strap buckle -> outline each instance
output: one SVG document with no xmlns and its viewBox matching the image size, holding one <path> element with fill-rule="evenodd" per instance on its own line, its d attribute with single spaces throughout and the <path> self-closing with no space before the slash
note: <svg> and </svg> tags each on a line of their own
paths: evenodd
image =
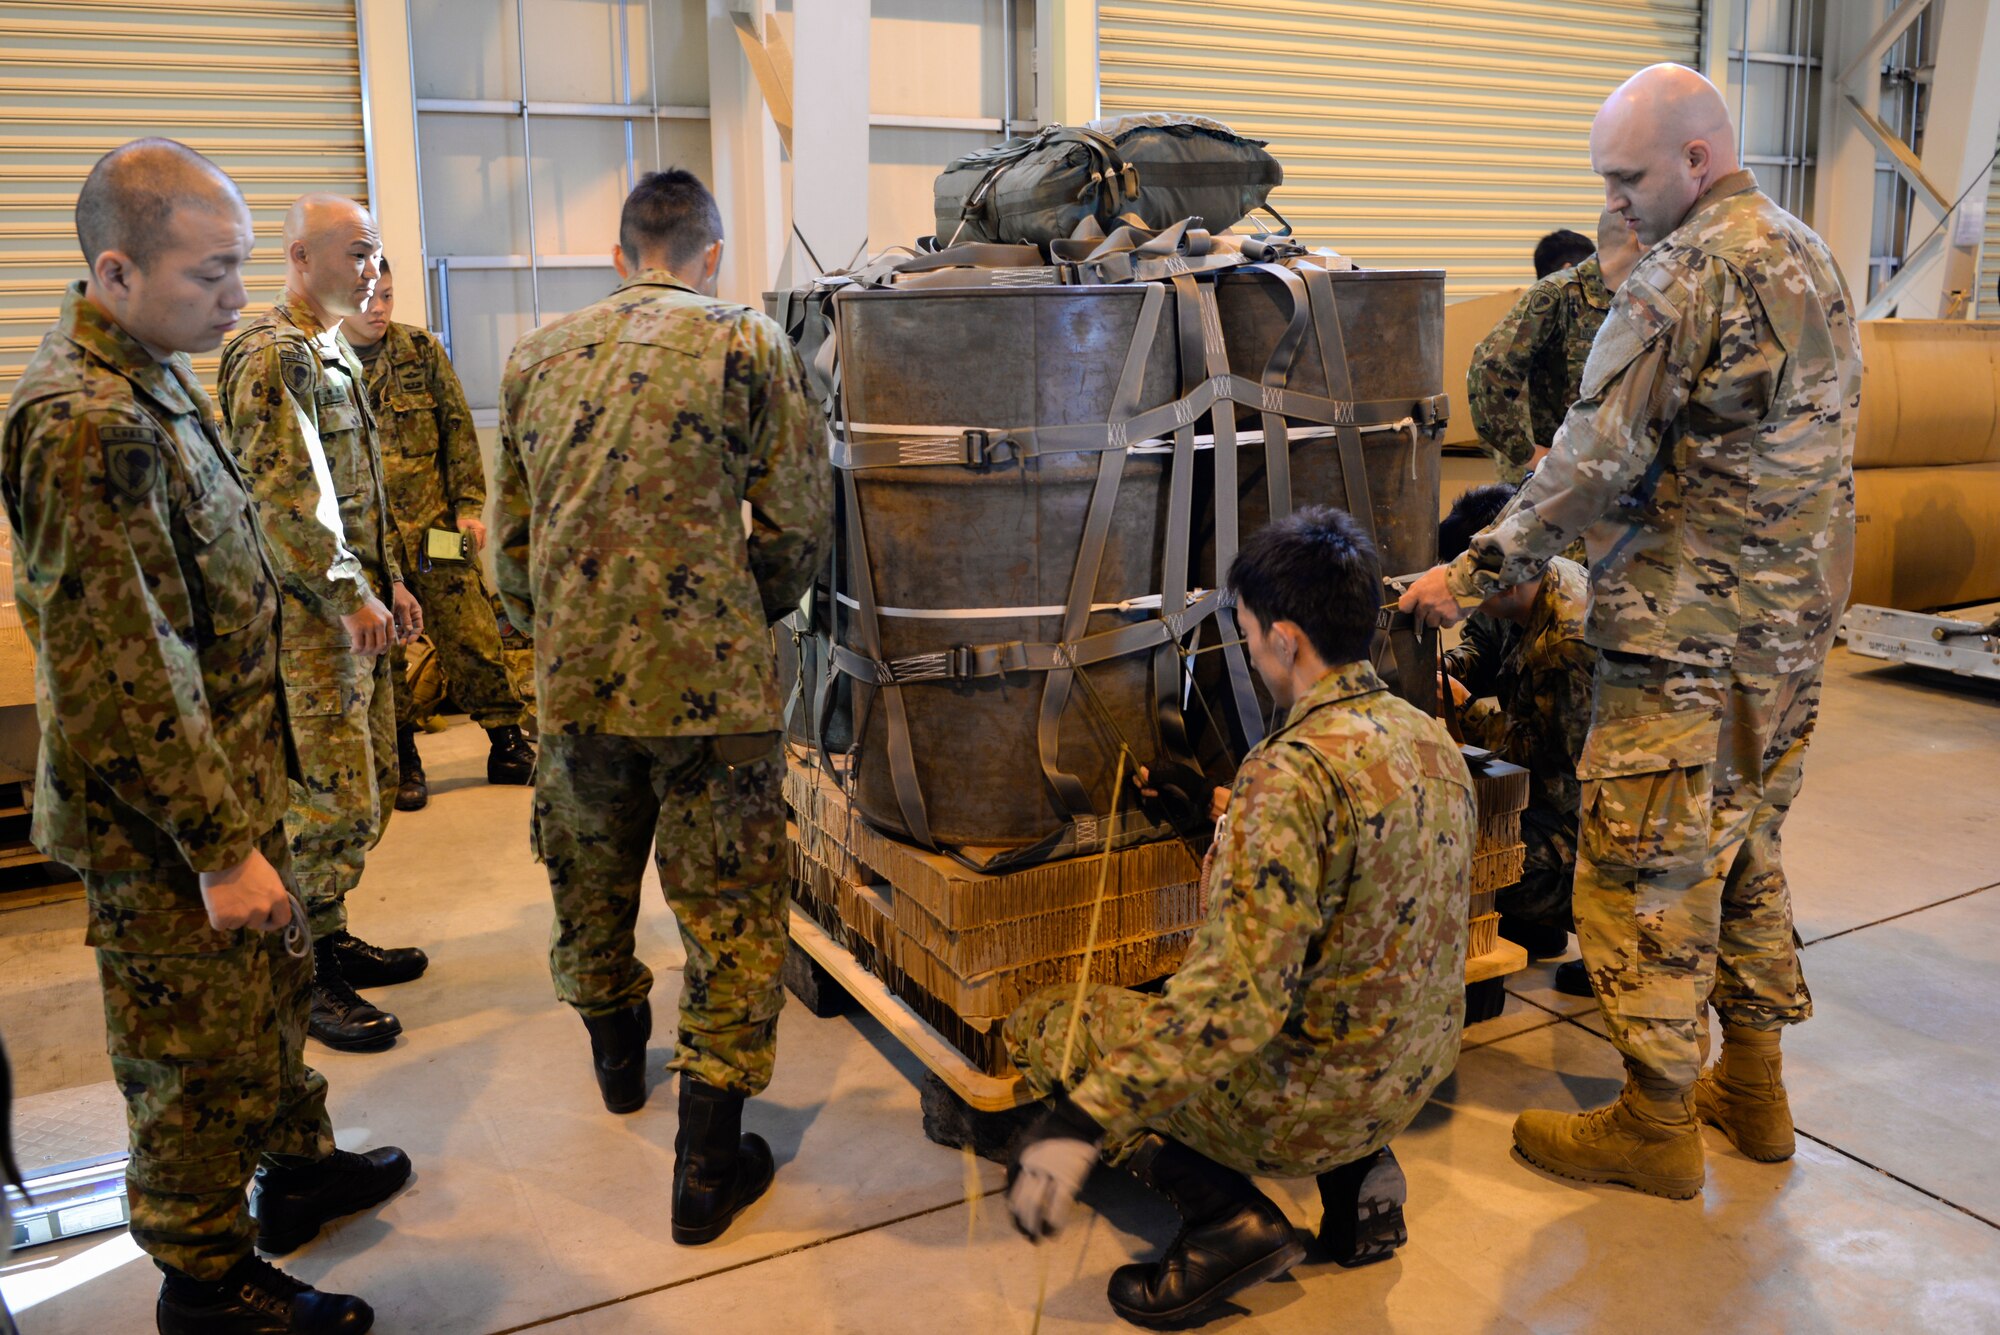
<svg viewBox="0 0 2000 1335">
<path fill-rule="evenodd" d="M 985 466 L 997 463 L 1011 462 L 1015 456 L 1015 443 L 1005 435 L 981 428 L 968 428 L 961 433 L 961 458 L 965 466 Z"/>
</svg>

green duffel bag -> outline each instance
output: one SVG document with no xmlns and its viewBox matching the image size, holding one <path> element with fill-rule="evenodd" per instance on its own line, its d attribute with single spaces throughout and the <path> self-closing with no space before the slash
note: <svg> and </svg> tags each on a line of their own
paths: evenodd
<svg viewBox="0 0 2000 1335">
<path fill-rule="evenodd" d="M 1222 232 L 1255 210 L 1270 212 L 1267 198 L 1282 181 L 1282 168 L 1259 141 L 1237 135 L 1222 123 L 1200 116 L 1148 113 L 1098 120 L 1084 127 L 1048 126 L 1037 134 L 964 156 L 949 164 L 934 185 L 938 245 L 982 242 L 1041 245 L 1074 235 L 1090 221 L 1100 235 L 1125 222 L 1157 230 L 1192 217 L 1210 232 Z"/>
</svg>

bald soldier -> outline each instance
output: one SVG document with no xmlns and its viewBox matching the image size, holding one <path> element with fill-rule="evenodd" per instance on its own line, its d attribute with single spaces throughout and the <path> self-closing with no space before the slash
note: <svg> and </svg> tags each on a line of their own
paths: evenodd
<svg viewBox="0 0 2000 1335">
<path fill-rule="evenodd" d="M 17 602 L 34 652 L 41 733 L 32 836 L 40 850 L 80 871 L 86 889 L 87 943 L 96 949 L 113 1075 L 127 1103 L 131 1236 L 163 1272 L 156 1328 L 171 1335 L 364 1332 L 373 1320 L 368 1303 L 301 1284 L 253 1253 L 292 1251 L 333 1218 L 385 1200 L 411 1171 L 401 1150 L 336 1151 L 325 1107 L 326 1082 L 303 1061 L 311 965 L 290 883 L 283 708 L 278 672 L 279 582 L 265 554 L 247 485 L 215 432 L 212 407 L 187 358 L 219 346 L 247 301 L 241 273 L 253 250 L 253 222 L 234 183 L 204 157 L 168 139 L 129 143 L 98 161 L 77 199 L 76 225 L 87 268 L 15 389 L 0 440 L 0 482 L 15 545 Z"/>
<path fill-rule="evenodd" d="M 1401 601 L 1429 624 L 1451 624 L 1492 593 L 1537 577 L 1550 557 L 1582 533 L 1590 554 L 1589 642 L 1599 650 L 1591 724 L 1578 774 L 1584 783 L 1573 906 L 1582 953 L 1629 1080 L 1615 1104 L 1579 1116 L 1531 1110 L 1513 1128 L 1522 1155 L 1556 1174 L 1684 1199 L 1700 1193 L 1706 1173 L 1697 1115 L 1753 1158 L 1778 1161 L 1793 1153 L 1793 1127 L 1780 1075 L 1779 1030 L 1810 1015 L 1779 854 L 1779 829 L 1798 790 L 1824 663 L 1850 583 L 1853 541 L 1852 459 L 1862 366 L 1849 291 L 1823 242 L 1763 194 L 1735 157 L 1735 136 L 1720 94 L 1694 70 L 1663 64 L 1639 72 L 1608 99 L 1592 124 L 1591 154 L 1609 205 L 1650 249 L 1614 299 L 1552 453 L 1511 507 L 1456 560 L 1424 574 Z M 1723 1048 L 1713 1071 L 1701 1074 L 1700 1031 L 1711 1003 L 1722 1018 Z"/>
<path fill-rule="evenodd" d="M 342 332 L 365 369 L 370 409 L 374 412 L 396 556 L 423 609 L 427 632 L 453 699 L 489 736 L 488 783 L 525 786 L 532 779 L 535 756 L 520 727 L 527 710 L 504 661 L 498 623 L 477 562 L 487 537 L 482 517 L 487 485 L 479 443 L 463 389 L 442 348 L 427 330 L 394 321 L 394 282 L 386 256 L 372 296 L 360 317 L 343 322 Z M 428 785 L 416 744 L 417 701 L 399 648 L 393 672 L 399 783 L 396 810 L 417 811 L 428 804 Z"/>
<path fill-rule="evenodd" d="M 345 903 L 389 817 L 397 785 L 390 648 L 422 632 L 421 608 L 405 587 L 394 547 L 362 369 L 338 329 L 367 305 L 379 272 L 380 236 L 367 210 L 342 196 L 306 195 L 294 203 L 284 223 L 287 277 L 283 300 L 236 335 L 225 348 L 219 386 L 228 443 L 252 488 L 283 596 L 284 632 L 280 666 L 301 773 L 291 787 L 286 825 L 314 940 L 315 972 L 310 1032 L 327 1045 L 349 1051 L 376 1051 L 393 1044 L 401 1023 L 354 990 L 415 979 L 428 964 L 420 949 L 380 949 L 349 933 Z"/>
<path fill-rule="evenodd" d="M 1597 229 L 1597 250 L 1573 266 L 1557 270 L 1535 283 L 1474 351 L 1467 377 L 1467 400 L 1481 445 L 1494 457 L 1502 481 L 1514 486 L 1545 457 L 1568 408 L 1577 398 L 1584 364 L 1615 293 L 1644 251 L 1617 213 L 1603 211 Z"/>
</svg>

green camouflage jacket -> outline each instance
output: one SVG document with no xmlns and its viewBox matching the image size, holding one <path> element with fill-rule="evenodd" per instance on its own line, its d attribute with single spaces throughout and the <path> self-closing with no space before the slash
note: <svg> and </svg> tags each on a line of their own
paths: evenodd
<svg viewBox="0 0 2000 1335">
<path fill-rule="evenodd" d="M 1851 297 L 1829 251 L 1813 232 L 1758 190 L 1747 170 L 1716 181 L 1677 230 L 1646 254 L 1618 293 L 1589 358 L 1582 388 L 1549 456 L 1504 515 L 1450 567 L 1449 587 L 1464 607 L 1533 576 L 1580 533 L 1588 547 L 1592 591 L 1587 635 L 1597 648 L 1754 672 L 1789 673 L 1819 664 L 1831 645 L 1851 580 L 1854 534 L 1852 461 L 1862 365 Z"/>
<path fill-rule="evenodd" d="M 777 325 L 759 312 L 697 294 L 663 270 L 637 273 L 604 299 L 527 335 L 514 348 L 503 376 L 493 541 L 500 591 L 510 619 L 535 641 L 538 705 L 543 728 L 633 736 L 719 735 L 779 729 L 782 711 L 767 625 L 791 611 L 810 582 L 829 541 L 831 473 L 823 416 L 808 392 L 792 347 Z"/>
<path fill-rule="evenodd" d="M 287 797 L 282 698 L 277 676 L 277 581 L 267 561 L 246 486 L 214 431 L 214 408 L 182 355 L 162 364 L 83 297 L 81 282 L 67 292 L 58 327 L 46 335 L 16 387 L 0 438 L 0 484 L 13 534 L 16 598 L 35 658 L 40 745 L 32 835 L 42 852 L 71 866 L 98 871 L 217 870 L 242 862 L 283 818 Z M 154 922 L 126 924 L 125 938 L 183 940 L 210 935 L 198 898 Z"/>
<path fill-rule="evenodd" d="M 441 347 L 427 330 L 391 321 L 371 365 L 365 368 L 368 397 L 375 421 L 398 562 L 404 571 L 415 569 L 422 559 L 425 530 L 434 527 L 455 531 L 460 518 L 481 519 L 486 499 L 486 483 L 479 442 L 463 389 Z"/>
<path fill-rule="evenodd" d="M 1474 351 L 1467 377 L 1468 404 L 1482 445 L 1496 458 L 1502 480 L 1518 486 L 1536 448 L 1550 446 L 1571 404 L 1578 398 L 1583 368 L 1612 301 L 1594 255 L 1575 266 L 1556 271 L 1536 282 Z"/>
<path fill-rule="evenodd" d="M 1336 667 L 1293 706 L 1286 722 L 1251 752 L 1238 772 L 1206 887 L 1210 906 L 1182 965 L 1150 1007 L 1141 1040 L 1105 1053 L 1070 1091 L 1073 1101 L 1117 1139 L 1150 1125 L 1198 1090 L 1223 1084 L 1236 1094 L 1245 1124 L 1265 1128 L 1263 1159 L 1273 1163 L 1324 1162 L 1337 1153 L 1365 1154 L 1401 1129 L 1455 1064 L 1462 1021 L 1469 883 L 1476 817 L 1468 768 L 1441 724 L 1389 692 L 1369 664 Z"/>
<path fill-rule="evenodd" d="M 1477 613 L 1467 620 L 1460 644 L 1444 654 L 1447 671 L 1465 685 L 1475 701 L 1492 696 L 1498 705 L 1489 712 L 1468 710 L 1462 722 L 1466 739 L 1531 772 L 1531 805 L 1574 832 L 1580 805 L 1581 785 L 1576 773 L 1591 720 L 1597 652 L 1585 639 L 1589 577 L 1581 567 L 1563 557 L 1552 558 L 1525 626 Z"/>
<path fill-rule="evenodd" d="M 226 438 L 245 477 L 250 481 L 285 600 L 285 648 L 345 648 L 349 641 L 339 618 L 358 611 L 371 591 L 387 605 L 391 584 L 403 578 L 389 541 L 381 471 L 359 362 L 337 330 L 323 330 L 304 301 L 290 297 L 234 334 L 224 350 L 218 386 Z"/>
</svg>

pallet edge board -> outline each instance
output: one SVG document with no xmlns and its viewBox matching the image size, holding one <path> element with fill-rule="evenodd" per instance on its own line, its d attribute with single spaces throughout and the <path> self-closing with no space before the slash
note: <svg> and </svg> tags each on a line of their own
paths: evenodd
<svg viewBox="0 0 2000 1335">
<path fill-rule="evenodd" d="M 1025 1083 L 1018 1075 L 1010 1079 L 988 1075 L 975 1069 L 950 1043 L 890 990 L 886 983 L 867 971 L 816 922 L 794 905 L 788 905 L 791 938 L 843 986 L 857 1002 L 959 1097 L 978 1111 L 1003 1112 L 1032 1100 Z"/>
</svg>

